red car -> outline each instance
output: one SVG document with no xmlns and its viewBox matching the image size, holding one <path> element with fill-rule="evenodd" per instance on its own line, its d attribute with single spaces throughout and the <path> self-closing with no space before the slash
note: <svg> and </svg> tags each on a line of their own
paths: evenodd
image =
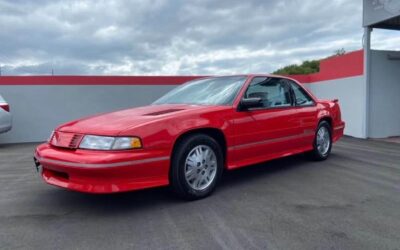
<svg viewBox="0 0 400 250">
<path fill-rule="evenodd" d="M 93 193 L 113 193 L 167 185 L 171 185 L 175 192 L 187 199 L 197 199 L 207 196 L 215 189 L 224 169 L 230 170 L 286 156 L 307 152 L 316 160 L 324 160 L 329 156 L 333 142 L 337 141 L 343 134 L 344 126 L 337 100 L 329 101 L 318 100 L 297 82 L 289 78 L 270 75 L 239 75 L 235 76 L 212 77 L 191 81 L 176 88 L 149 106 L 128 109 L 89 117 L 73 121 L 60 126 L 54 131 L 47 143 L 39 145 L 35 152 L 35 163 L 45 181 L 50 184 L 77 191 Z"/>
</svg>

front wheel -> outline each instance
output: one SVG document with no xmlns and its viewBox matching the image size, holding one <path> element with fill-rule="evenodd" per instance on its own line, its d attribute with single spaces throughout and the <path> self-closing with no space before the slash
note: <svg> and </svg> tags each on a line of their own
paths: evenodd
<svg viewBox="0 0 400 250">
<path fill-rule="evenodd" d="M 175 148 L 172 159 L 171 168 L 170 179 L 173 190 L 180 196 L 189 200 L 201 199 L 209 195 L 214 191 L 223 170 L 223 154 L 220 146 L 218 142 L 210 136 L 203 134 L 196 134 L 187 137 L 180 141 Z"/>
<path fill-rule="evenodd" d="M 310 153 L 311 156 L 313 160 L 322 161 L 322 160 L 326 160 L 329 156 L 331 151 L 332 145 L 332 140 L 331 127 L 329 123 L 325 121 L 321 121 L 323 122 L 320 122 L 314 138 L 313 149 Z"/>
</svg>

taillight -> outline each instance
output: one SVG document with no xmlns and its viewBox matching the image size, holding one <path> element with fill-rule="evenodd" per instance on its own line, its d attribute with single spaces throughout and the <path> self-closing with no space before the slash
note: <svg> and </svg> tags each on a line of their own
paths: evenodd
<svg viewBox="0 0 400 250">
<path fill-rule="evenodd" d="M 8 104 L 4 103 L 0 103 L 0 108 L 1 108 L 7 112 L 10 112 L 10 108 Z"/>
</svg>

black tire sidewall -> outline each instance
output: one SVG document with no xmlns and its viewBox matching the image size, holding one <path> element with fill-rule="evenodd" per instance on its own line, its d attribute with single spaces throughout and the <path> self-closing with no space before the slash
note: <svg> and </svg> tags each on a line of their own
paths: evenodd
<svg viewBox="0 0 400 250">
<path fill-rule="evenodd" d="M 325 121 L 323 121 L 319 123 L 319 124 L 315 134 L 314 142 L 313 146 L 314 148 L 313 152 L 317 160 L 324 160 L 328 158 L 330 154 L 332 147 L 332 131 L 331 127 L 329 123 Z M 317 139 L 318 131 L 319 131 L 321 127 L 326 127 L 328 131 L 329 135 L 330 142 L 329 144 L 329 148 L 326 154 L 322 155 L 319 151 L 317 147 Z"/>
<path fill-rule="evenodd" d="M 176 149 L 173 155 L 172 159 L 171 180 L 174 187 L 182 197 L 189 199 L 197 199 L 205 197 L 211 194 L 214 190 L 222 174 L 224 161 L 223 158 L 223 153 L 221 148 L 218 142 L 210 136 L 202 134 L 195 134 L 183 139 L 179 144 Z M 217 172 L 215 177 L 212 183 L 208 187 L 203 190 L 195 190 L 187 183 L 185 175 L 185 162 L 188 155 L 193 148 L 200 145 L 205 145 L 210 147 L 214 152 L 216 156 L 217 160 Z"/>
</svg>

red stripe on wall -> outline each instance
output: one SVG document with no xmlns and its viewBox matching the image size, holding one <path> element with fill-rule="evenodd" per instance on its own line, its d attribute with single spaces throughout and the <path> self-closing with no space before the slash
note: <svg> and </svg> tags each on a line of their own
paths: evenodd
<svg viewBox="0 0 400 250">
<path fill-rule="evenodd" d="M 178 85 L 191 80 L 203 77 L 205 76 L 0 76 L 0 85 Z M 357 50 L 341 56 L 335 56 L 321 60 L 320 65 L 320 72 L 307 75 L 291 75 L 289 76 L 303 83 L 311 83 L 355 76 L 363 75 L 363 50 Z"/>
<path fill-rule="evenodd" d="M 312 83 L 343 78 L 363 75 L 364 66 L 363 59 L 363 50 L 357 50 L 340 56 L 336 56 L 328 58 L 321 60 L 320 65 L 320 71 L 317 73 L 306 75 L 291 75 L 289 76 L 303 83 Z"/>
<path fill-rule="evenodd" d="M 204 76 L 0 76 L 0 85 L 178 85 L 191 80 L 203 77 Z"/>
</svg>

